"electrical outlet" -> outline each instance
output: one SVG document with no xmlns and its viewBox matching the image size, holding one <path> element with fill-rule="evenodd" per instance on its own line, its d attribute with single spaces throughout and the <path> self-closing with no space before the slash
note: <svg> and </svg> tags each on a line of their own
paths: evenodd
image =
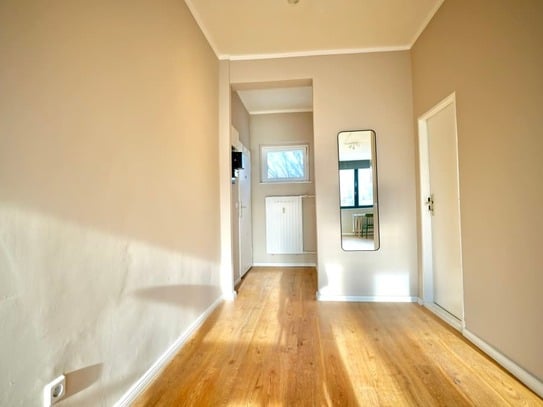
<svg viewBox="0 0 543 407">
<path fill-rule="evenodd" d="M 66 379 L 64 375 L 61 375 L 45 386 L 43 396 L 44 397 L 43 402 L 44 407 L 49 407 L 59 401 L 64 397 L 66 390 Z"/>
</svg>

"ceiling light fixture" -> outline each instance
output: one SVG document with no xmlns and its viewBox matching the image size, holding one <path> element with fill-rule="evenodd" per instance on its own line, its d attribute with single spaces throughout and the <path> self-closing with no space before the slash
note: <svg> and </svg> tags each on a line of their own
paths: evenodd
<svg viewBox="0 0 543 407">
<path fill-rule="evenodd" d="M 294 5 L 300 2 L 298 1 L 300 0 L 287 0 L 289 4 L 293 4 Z"/>
</svg>

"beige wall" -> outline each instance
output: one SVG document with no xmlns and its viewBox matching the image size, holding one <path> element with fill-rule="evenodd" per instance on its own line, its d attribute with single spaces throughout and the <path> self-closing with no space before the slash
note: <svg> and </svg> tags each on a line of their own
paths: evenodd
<svg viewBox="0 0 543 407">
<path fill-rule="evenodd" d="M 42 386 L 64 371 L 68 376 L 68 395 L 65 405 L 112 405 L 220 294 L 219 280 L 218 91 L 218 62 L 182 0 L 96 2 L 7 0 L 0 2 L 0 238 L 0 405 L 41 405 Z"/>
<path fill-rule="evenodd" d="M 246 148 L 250 148 L 250 129 L 249 127 L 250 117 L 237 92 L 233 91 L 231 93 L 231 105 L 232 125 L 238 130 L 239 134 L 239 139 Z"/>
<path fill-rule="evenodd" d="M 543 326 L 542 322 L 543 252 L 541 248 L 543 185 L 541 178 L 543 174 L 543 110 L 543 2 L 536 0 L 511 1 L 507 0 L 447 0 L 412 49 L 412 59 L 415 117 L 419 116 L 452 92 L 456 91 L 459 147 L 459 159 L 464 273 L 465 317 L 467 329 L 513 360 L 543 381 Z"/>
<path fill-rule="evenodd" d="M 269 196 L 314 195 L 315 185 L 313 150 L 313 113 L 286 113 L 281 114 L 251 115 L 250 121 L 252 168 L 252 183 L 253 259 L 255 264 L 316 264 L 316 254 L 279 255 L 268 254 L 266 250 L 266 221 L 265 198 Z M 260 147 L 264 145 L 297 144 L 309 144 L 309 159 L 310 183 L 261 183 L 260 162 Z M 303 199 L 304 225 L 304 251 L 316 252 L 315 209 L 315 199 Z"/>
<path fill-rule="evenodd" d="M 319 292 L 324 296 L 366 296 L 389 297 L 417 296 L 418 292 L 415 189 L 415 152 L 413 130 L 410 56 L 408 52 L 384 53 L 245 61 L 233 61 L 230 65 L 230 79 L 233 84 L 252 82 L 313 79 L 314 115 L 314 146 L 318 255 Z M 377 136 L 377 147 L 380 208 L 381 238 L 380 250 L 373 252 L 345 252 L 341 249 L 337 162 L 337 132 L 350 129 L 375 129 Z"/>
</svg>

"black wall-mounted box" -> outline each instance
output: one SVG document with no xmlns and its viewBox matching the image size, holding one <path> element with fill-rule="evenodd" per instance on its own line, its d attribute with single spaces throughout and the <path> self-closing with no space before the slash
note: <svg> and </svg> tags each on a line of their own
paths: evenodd
<svg viewBox="0 0 543 407">
<path fill-rule="evenodd" d="M 231 160 L 232 164 L 232 177 L 235 177 L 235 171 L 239 169 L 243 169 L 243 163 L 242 152 L 232 151 L 232 156 Z"/>
</svg>

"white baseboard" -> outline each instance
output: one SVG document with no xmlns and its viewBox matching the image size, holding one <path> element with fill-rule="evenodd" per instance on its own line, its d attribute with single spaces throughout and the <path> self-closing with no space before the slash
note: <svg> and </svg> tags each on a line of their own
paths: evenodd
<svg viewBox="0 0 543 407">
<path fill-rule="evenodd" d="M 317 292 L 316 297 L 318 301 L 341 302 L 393 302 L 400 303 L 417 302 L 417 297 L 405 296 L 346 296 L 332 295 L 322 294 L 319 292 Z"/>
<path fill-rule="evenodd" d="M 309 262 L 303 263 L 295 263 L 291 262 L 293 263 L 255 263 L 254 262 L 253 267 L 316 267 L 316 263 Z"/>
<path fill-rule="evenodd" d="M 154 363 L 143 375 L 137 382 L 133 384 L 121 398 L 121 399 L 114 404 L 114 407 L 129 407 L 145 389 L 158 375 L 162 370 L 182 347 L 188 339 L 205 321 L 208 317 L 225 298 L 220 297 L 211 304 L 179 337 Z"/>
<path fill-rule="evenodd" d="M 419 302 L 433 313 L 450 325 L 457 330 L 461 332 L 463 331 L 463 322 L 452 315 L 440 307 L 433 303 L 427 302 Z"/>
<path fill-rule="evenodd" d="M 466 339 L 475 345 L 509 372 L 515 377 L 538 395 L 543 398 L 543 382 L 525 370 L 513 361 L 499 351 L 467 329 L 464 321 L 459 320 L 435 304 L 427 302 L 425 303 L 419 300 L 419 302 L 454 328 L 461 332 Z"/>
<path fill-rule="evenodd" d="M 467 339 L 489 356 L 529 388 L 541 397 L 543 398 L 543 382 L 525 370 L 513 361 L 467 329 L 464 329 L 462 333 Z"/>
</svg>

